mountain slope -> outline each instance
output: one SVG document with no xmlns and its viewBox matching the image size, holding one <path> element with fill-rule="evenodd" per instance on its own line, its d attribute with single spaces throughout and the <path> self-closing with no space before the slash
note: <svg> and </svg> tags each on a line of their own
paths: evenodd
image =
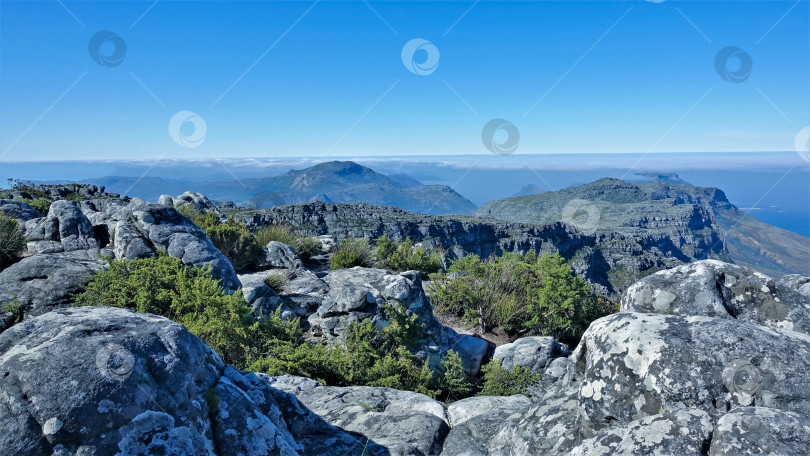
<svg viewBox="0 0 810 456">
<path fill-rule="evenodd" d="M 300 170 L 293 170 L 271 179 L 272 183 L 249 199 L 247 204 L 260 208 L 311 201 L 340 202 L 363 202 L 374 204 L 396 206 L 405 210 L 433 214 L 469 214 L 475 211 L 475 205 L 449 187 L 440 185 L 423 185 L 414 179 L 403 176 L 390 177 L 350 161 L 331 161 Z"/>
<path fill-rule="evenodd" d="M 658 180 L 634 184 L 615 179 L 601 179 L 591 183 L 554 192 L 528 196 L 507 198 L 486 203 L 475 213 L 505 220 L 532 223 L 550 223 L 562 221 L 581 229 L 599 234 L 620 233 L 626 236 L 664 238 L 676 243 L 691 237 L 695 247 L 724 255 L 736 263 L 775 275 L 810 272 L 810 239 L 778 228 L 755 219 L 733 206 L 721 190 Z M 721 253 L 711 244 L 724 245 L 725 252 Z"/>
</svg>

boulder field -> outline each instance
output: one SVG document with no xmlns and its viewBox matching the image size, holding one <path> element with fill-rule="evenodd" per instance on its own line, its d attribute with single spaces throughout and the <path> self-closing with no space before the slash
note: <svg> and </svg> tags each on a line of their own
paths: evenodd
<svg viewBox="0 0 810 456">
<path fill-rule="evenodd" d="M 200 195 L 188 194 L 156 204 L 121 199 L 55 202 L 45 216 L 25 204 L 4 199 L 0 205 L 16 213 L 30 241 L 26 258 L 0 272 L 0 304 L 18 302 L 20 311 L 0 314 L 0 454 L 63 455 L 435 455 L 448 456 L 661 454 L 666 455 L 807 454 L 810 442 L 810 278 L 793 275 L 775 279 L 746 268 L 714 260 L 697 261 L 654 273 L 628 287 L 618 313 L 593 321 L 577 347 L 566 347 L 549 337 L 526 337 L 494 349 L 481 339 L 457 333 L 437 322 L 418 273 L 359 268 L 327 272 L 310 271 L 285 244 L 268 245 L 262 250 L 264 270 L 237 276 L 227 259 L 214 248 L 207 236 L 170 206 L 190 203 L 204 211 L 209 202 Z M 106 307 L 70 308 L 71 295 L 105 264 L 105 258 L 140 258 L 155 255 L 160 249 L 190 265 L 208 265 L 226 288 L 240 291 L 259 315 L 282 306 L 282 315 L 306 320 L 314 337 L 340 344 L 347 322 L 368 319 L 384 326 L 382 306 L 398 304 L 425 324 L 417 355 L 428 361 L 450 348 L 460 351 L 465 368 L 475 374 L 489 357 L 501 358 L 506 367 L 521 365 L 542 376 L 528 396 L 474 397 L 444 404 L 418 393 L 373 387 L 331 387 L 303 377 L 269 375 L 236 370 L 184 327 L 162 317 Z M 264 280 L 269 274 L 283 274 L 286 280 L 274 291 Z"/>
</svg>

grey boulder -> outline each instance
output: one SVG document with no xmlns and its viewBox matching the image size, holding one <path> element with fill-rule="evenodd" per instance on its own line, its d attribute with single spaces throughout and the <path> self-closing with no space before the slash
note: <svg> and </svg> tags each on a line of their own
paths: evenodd
<svg viewBox="0 0 810 456">
<path fill-rule="evenodd" d="M 372 450 L 380 451 L 384 448 L 390 456 L 417 456 L 438 454 L 441 450 L 441 445 L 449 429 L 444 408 L 442 404 L 422 394 L 388 388 L 368 387 L 329 387 L 310 379 L 292 376 L 270 377 L 269 383 L 273 388 L 295 395 L 301 403 L 323 418 L 329 423 L 361 436 L 361 440 L 373 440 Z"/>
<path fill-rule="evenodd" d="M 325 422 L 292 397 L 271 387 L 263 376 L 237 371 L 225 365 L 211 349 L 181 326 L 161 317 L 105 307 L 85 307 L 57 310 L 29 320 L 0 334 L 0 413 L 0 448 L 11 454 L 157 454 L 174 455 L 197 454 L 246 455 L 323 455 L 360 448 L 364 445 L 349 434 Z M 310 442 L 307 448 L 295 439 Z"/>
<path fill-rule="evenodd" d="M 291 246 L 277 241 L 270 241 L 267 245 L 262 247 L 260 253 L 258 266 L 261 268 L 274 268 L 297 269 L 302 268 L 303 264 L 300 258 L 296 254 Z"/>
<path fill-rule="evenodd" d="M 513 369 L 515 366 L 520 365 L 528 368 L 535 374 L 542 373 L 555 358 L 570 356 L 571 351 L 563 345 L 556 342 L 553 337 L 543 336 L 533 336 L 531 337 L 524 337 L 516 340 L 512 343 L 501 345 L 496 348 L 493 355 L 493 359 L 502 359 L 502 366 L 508 369 Z"/>
<path fill-rule="evenodd" d="M 806 455 L 810 446 L 810 420 L 806 415 L 761 407 L 742 407 L 731 410 L 716 422 L 709 456 L 718 456 L 772 454 L 777 455 Z"/>
<path fill-rule="evenodd" d="M 41 213 L 29 205 L 21 201 L 9 199 L 0 199 L 0 212 L 16 219 L 22 228 L 27 221 L 44 217 Z"/>
<path fill-rule="evenodd" d="M 79 250 L 70 252 L 41 254 L 28 257 L 0 272 L 0 307 L 7 308 L 19 304 L 18 315 L 13 315 L 7 311 L 0 311 L 0 331 L 4 330 L 14 323 L 15 317 L 24 318 L 40 315 L 56 308 L 68 306 L 72 303 L 72 294 L 79 292 L 82 286 L 87 283 L 92 275 L 106 267 L 106 262 L 100 250 Z"/>
<path fill-rule="evenodd" d="M 622 312 L 651 313 L 688 316 L 694 315 L 736 320 L 774 328 L 791 330 L 810 334 L 810 298 L 790 286 L 776 282 L 768 276 L 742 267 L 714 260 L 703 260 L 652 274 L 631 286 L 622 299 Z"/>
<path fill-rule="evenodd" d="M 64 200 L 59 200 L 51 204 L 47 217 L 29 220 L 25 226 L 25 236 L 28 240 L 27 248 L 30 253 L 43 253 L 66 252 L 78 250 L 98 249 L 100 245 L 96 238 L 93 225 L 83 213 L 76 203 Z"/>
</svg>

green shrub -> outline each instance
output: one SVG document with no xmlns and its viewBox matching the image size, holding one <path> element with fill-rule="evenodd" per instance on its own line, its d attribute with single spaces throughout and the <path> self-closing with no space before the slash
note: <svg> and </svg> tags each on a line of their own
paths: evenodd
<svg viewBox="0 0 810 456">
<path fill-rule="evenodd" d="M 426 274 L 438 272 L 442 267 L 442 256 L 440 252 L 436 251 L 428 251 L 425 247 L 421 246 L 415 247 L 410 239 L 398 243 L 390 240 L 385 234 L 376 240 L 376 244 L 377 248 L 375 254 L 378 266 L 382 268 L 398 272 L 412 270 L 418 270 Z"/>
<path fill-rule="evenodd" d="M 51 203 L 50 199 L 40 198 L 39 199 L 26 201 L 26 203 L 44 215 L 48 214 Z"/>
<path fill-rule="evenodd" d="M 432 274 L 432 287 L 429 293 L 434 306 L 439 310 L 459 316 L 469 323 L 480 323 L 485 329 L 497 326 L 509 332 L 525 331 L 536 334 L 550 335 L 565 343 L 576 345 L 589 324 L 594 320 L 615 311 L 615 307 L 603 302 L 594 295 L 589 284 L 574 273 L 559 254 L 537 256 L 532 252 L 524 256 L 517 253 L 507 253 L 502 256 L 483 261 L 477 255 L 469 255 L 454 261 L 446 274 Z"/>
<path fill-rule="evenodd" d="M 354 267 L 356 266 L 369 267 L 374 267 L 374 254 L 366 239 L 347 239 L 338 243 L 336 250 L 330 261 L 330 266 L 332 270 Z"/>
<path fill-rule="evenodd" d="M 260 251 L 260 247 L 257 243 L 253 235 L 249 232 L 245 226 L 231 221 L 224 223 L 220 223 L 210 227 L 206 231 L 214 246 L 228 258 L 236 271 L 242 271 L 254 267 L 257 263 Z"/>
<path fill-rule="evenodd" d="M 528 387 L 538 382 L 541 378 L 540 374 L 532 374 L 530 369 L 524 366 L 517 365 L 511 370 L 502 367 L 502 358 L 498 358 L 492 360 L 482 368 L 483 376 L 483 385 L 478 395 L 481 396 L 508 396 L 516 394 L 528 395 Z"/>
<path fill-rule="evenodd" d="M 287 276 L 282 273 L 274 273 L 267 276 L 264 281 L 269 287 L 278 293 L 282 292 L 283 288 L 289 280 Z"/>
<path fill-rule="evenodd" d="M 12 314 L 14 318 L 13 321 L 13 325 L 21 322 L 23 318 L 23 310 L 21 305 L 15 293 L 11 302 L 3 305 L 0 309 L 4 312 L 8 312 Z"/>
<path fill-rule="evenodd" d="M 0 270 L 4 269 L 15 261 L 21 254 L 25 245 L 25 238 L 19 227 L 18 221 L 14 218 L 6 215 L 0 211 Z"/>
<path fill-rule="evenodd" d="M 442 361 L 444 375 L 442 388 L 447 394 L 449 400 L 467 397 L 473 388 L 473 384 L 466 370 L 464 370 L 461 359 L 457 352 L 449 350 Z"/>
<path fill-rule="evenodd" d="M 263 227 L 255 233 L 255 235 L 258 245 L 264 246 L 273 241 L 281 242 L 292 247 L 296 254 L 303 259 L 308 259 L 317 254 L 321 247 L 321 242 L 316 238 L 305 236 L 301 236 L 293 232 L 289 226 L 285 225 L 269 225 Z"/>
<path fill-rule="evenodd" d="M 280 309 L 274 314 L 265 319 L 256 319 L 240 293 L 227 294 L 213 277 L 208 269 L 186 267 L 179 259 L 162 254 L 158 257 L 133 260 L 111 260 L 108 269 L 95 274 L 81 292 L 74 297 L 76 305 L 95 305 L 119 307 L 164 316 L 182 324 L 220 354 L 223 360 L 240 368 L 246 367 L 250 361 L 264 352 L 268 338 L 300 338 L 297 321 L 289 322 L 280 319 Z"/>
</svg>

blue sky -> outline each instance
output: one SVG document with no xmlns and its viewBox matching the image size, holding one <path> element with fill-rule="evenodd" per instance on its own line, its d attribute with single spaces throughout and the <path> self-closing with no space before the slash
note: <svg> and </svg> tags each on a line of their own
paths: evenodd
<svg viewBox="0 0 810 456">
<path fill-rule="evenodd" d="M 174 158 L 241 157 L 489 154 L 480 137 L 483 126 L 493 118 L 507 119 L 521 131 L 517 154 L 626 152 L 791 151 L 797 132 L 810 124 L 810 2 L 749 1 L 581 2 L 336 2 L 178 2 L 165 0 L 144 2 L 0 1 L 0 161 L 115 158 Z M 430 75 L 411 74 L 400 59 L 403 46 L 413 38 L 428 40 L 440 51 L 439 65 Z M 168 131 L 169 120 L 179 111 L 196 112 L 206 123 L 206 136 L 197 148 L 186 148 L 174 142 Z M 727 82 L 715 70 L 715 56 L 726 46 L 736 46 L 752 57 L 750 76 L 742 83 Z M 116 33 L 127 45 L 121 65 L 109 68 L 95 62 L 88 51 L 90 39 L 102 29 Z M 187 136 L 193 128 L 187 122 L 180 133 Z M 109 53 L 113 45 L 107 42 L 100 55 Z M 738 61 L 731 59 L 728 68 L 735 72 Z"/>
</svg>

